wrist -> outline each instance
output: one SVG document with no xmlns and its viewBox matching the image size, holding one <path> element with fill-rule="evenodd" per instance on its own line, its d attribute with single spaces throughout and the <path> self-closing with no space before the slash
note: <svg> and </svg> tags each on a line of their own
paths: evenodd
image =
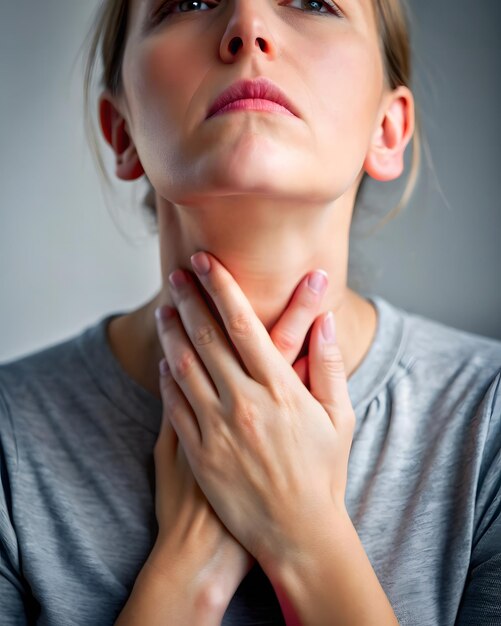
<svg viewBox="0 0 501 626">
<path fill-rule="evenodd" d="M 345 536 L 350 529 L 356 533 L 344 503 L 340 504 L 332 503 L 328 507 L 324 507 L 321 513 L 308 515 L 308 518 L 295 517 L 295 528 L 284 534 L 283 542 L 274 542 L 273 549 L 264 551 L 259 556 L 259 564 L 271 582 L 276 581 L 280 584 L 281 579 L 297 571 L 302 571 L 307 568 L 316 566 L 317 559 L 331 542 L 333 538 Z"/>
<path fill-rule="evenodd" d="M 202 611 L 221 620 L 235 592 L 246 573 L 252 565 L 242 550 L 242 556 L 235 560 L 234 550 L 227 544 L 222 544 L 208 553 L 205 546 L 173 545 L 169 542 L 157 541 L 143 567 L 144 575 L 157 581 L 161 585 L 168 585 L 182 591 L 183 595 Z"/>
<path fill-rule="evenodd" d="M 283 589 L 300 582 L 305 577 L 320 575 L 320 570 L 326 556 L 343 549 L 348 550 L 347 544 L 353 539 L 352 532 L 356 533 L 350 518 L 346 511 L 336 509 L 330 511 L 321 519 L 317 517 L 316 519 L 304 527 L 295 544 L 291 545 L 278 556 L 268 562 L 263 569 L 271 581 L 276 583 Z"/>
<path fill-rule="evenodd" d="M 288 611 L 292 618 L 287 624 L 315 624 L 319 626 L 330 625 L 336 615 L 336 622 L 345 626 L 399 626 L 392 607 L 374 571 L 349 515 L 345 514 L 332 514 L 318 523 L 317 527 L 307 529 L 303 543 L 293 552 L 289 551 L 288 557 L 268 564 L 265 572 L 274 588 L 281 605 Z"/>
<path fill-rule="evenodd" d="M 220 626 L 225 610 L 224 600 L 218 587 L 201 577 L 195 572 L 190 576 L 191 569 L 186 562 L 182 563 L 175 557 L 168 566 L 163 555 L 152 553 L 145 562 L 136 580 L 131 598 L 136 606 L 139 597 L 141 605 L 156 606 L 156 614 L 166 618 L 163 623 L 171 623 L 188 624 L 195 626 Z M 149 623 L 145 619 L 142 623 Z"/>
</svg>

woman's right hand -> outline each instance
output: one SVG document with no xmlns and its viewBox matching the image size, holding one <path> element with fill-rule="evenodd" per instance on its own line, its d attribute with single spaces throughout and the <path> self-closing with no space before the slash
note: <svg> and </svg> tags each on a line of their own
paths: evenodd
<svg viewBox="0 0 501 626">
<path fill-rule="evenodd" d="M 145 566 L 160 576 L 179 576 L 180 585 L 189 580 L 195 590 L 204 590 L 201 597 L 208 608 L 223 615 L 235 591 L 254 563 L 254 559 L 229 532 L 216 515 L 196 481 L 169 418 L 169 413 L 176 409 L 177 403 L 184 403 L 182 411 L 191 409 L 180 389 L 170 374 L 159 377 L 164 409 L 161 428 L 154 450 L 156 481 L 155 505 L 159 530 L 157 540 Z M 296 360 L 311 326 L 320 312 L 320 305 L 327 286 L 327 277 L 323 271 L 317 281 L 317 292 L 311 289 L 308 279 L 313 273 L 308 274 L 297 287 L 286 309 L 270 332 L 272 340 L 305 384 L 306 357 Z M 167 365 L 163 359 L 162 368 Z"/>
</svg>

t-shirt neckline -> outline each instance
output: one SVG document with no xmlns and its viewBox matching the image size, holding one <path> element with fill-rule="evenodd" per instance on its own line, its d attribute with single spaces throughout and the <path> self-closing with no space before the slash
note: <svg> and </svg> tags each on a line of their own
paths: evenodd
<svg viewBox="0 0 501 626">
<path fill-rule="evenodd" d="M 85 330 L 78 338 L 78 347 L 88 370 L 95 383 L 111 402 L 132 419 L 154 433 L 159 431 L 162 412 L 162 401 L 143 387 L 127 374 L 111 350 L 107 333 L 109 323 L 124 312 L 114 312 L 103 317 Z M 372 343 L 362 362 L 348 380 L 349 395 L 357 416 L 388 381 L 394 371 L 404 346 L 407 326 L 403 311 L 394 306 L 380 296 L 373 294 L 363 296 L 373 303 L 377 312 L 376 332 Z"/>
<path fill-rule="evenodd" d="M 387 383 L 393 374 L 400 359 L 406 343 L 408 322 L 404 311 L 390 303 L 379 295 L 369 294 L 363 297 L 372 302 L 376 308 L 377 316 L 376 331 L 370 347 L 361 363 L 348 380 L 348 387 L 350 396 L 355 412 L 365 409 L 367 405 Z"/>
</svg>

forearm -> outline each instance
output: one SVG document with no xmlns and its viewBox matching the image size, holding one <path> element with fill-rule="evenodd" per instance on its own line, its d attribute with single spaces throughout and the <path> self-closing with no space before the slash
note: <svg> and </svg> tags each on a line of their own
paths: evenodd
<svg viewBox="0 0 501 626">
<path fill-rule="evenodd" d="M 228 602 L 214 587 L 207 583 L 195 572 L 191 573 L 187 562 L 178 567 L 174 563 L 170 572 L 163 566 L 158 568 L 154 553 L 144 565 L 137 578 L 130 596 L 122 611 L 116 621 L 114 626 L 220 626 Z"/>
<path fill-rule="evenodd" d="M 295 556 L 264 568 L 274 587 L 283 609 L 284 615 L 289 614 L 288 626 L 330 626 L 334 623 L 338 626 L 398 626 L 398 621 L 387 597 L 379 581 L 347 512 L 326 528 L 317 528 L 309 537 Z"/>
</svg>

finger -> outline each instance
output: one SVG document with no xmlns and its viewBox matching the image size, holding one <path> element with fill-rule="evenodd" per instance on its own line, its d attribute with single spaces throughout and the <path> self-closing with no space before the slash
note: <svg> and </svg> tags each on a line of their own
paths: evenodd
<svg viewBox="0 0 501 626">
<path fill-rule="evenodd" d="M 222 328 L 210 311 L 208 306 L 190 273 L 180 270 L 175 270 L 169 277 L 171 292 L 178 310 L 184 329 L 216 388 L 220 397 L 224 399 L 229 380 L 238 385 L 248 379 L 248 375 L 243 369 L 238 357 L 226 337 Z"/>
<path fill-rule="evenodd" d="M 219 398 L 207 372 L 199 358 L 184 330 L 182 323 L 175 309 L 168 306 L 161 306 L 155 312 L 158 334 L 172 377 L 178 385 L 197 417 L 202 415 L 209 408 L 219 406 Z"/>
<path fill-rule="evenodd" d="M 323 270 L 316 270 L 301 281 L 285 311 L 269 333 L 273 342 L 287 361 L 292 364 L 296 359 L 301 350 L 307 333 L 318 314 L 323 296 L 326 290 L 328 282 L 327 273 Z"/>
<path fill-rule="evenodd" d="M 303 384 L 309 389 L 309 374 L 308 355 L 298 360 L 293 364 L 293 368 Z"/>
<path fill-rule="evenodd" d="M 335 319 L 331 311 L 326 314 L 318 317 L 312 329 L 309 352 L 309 362 L 310 392 L 324 407 L 336 429 L 345 432 L 352 431 L 355 424 L 355 416 L 348 390 L 348 386 L 343 359 L 336 338 Z"/>
<path fill-rule="evenodd" d="M 163 466 L 171 464 L 175 459 L 177 452 L 178 439 L 177 434 L 169 418 L 169 410 L 165 402 L 163 402 L 161 423 L 159 433 L 155 444 L 154 451 L 155 455 L 158 455 L 158 461 Z M 167 361 L 163 358 L 159 364 L 160 376 L 169 376 Z M 162 384 L 160 383 L 161 394 L 162 392 Z"/>
<path fill-rule="evenodd" d="M 221 317 L 230 338 L 251 377 L 259 383 L 266 384 L 272 381 L 276 371 L 284 365 L 283 358 L 274 345 L 265 327 L 257 316 L 245 295 L 238 284 L 229 272 L 214 256 L 204 252 L 199 252 L 191 257 L 193 267 L 202 284 L 212 299 Z"/>
<path fill-rule="evenodd" d="M 160 389 L 162 398 L 164 415 L 162 425 L 166 439 L 166 445 L 172 445 L 173 439 L 173 433 L 169 432 L 169 427 L 165 422 L 170 422 L 190 461 L 196 459 L 201 445 L 201 434 L 196 417 L 193 413 L 193 411 L 171 374 L 166 359 L 162 359 L 160 366 Z"/>
</svg>

